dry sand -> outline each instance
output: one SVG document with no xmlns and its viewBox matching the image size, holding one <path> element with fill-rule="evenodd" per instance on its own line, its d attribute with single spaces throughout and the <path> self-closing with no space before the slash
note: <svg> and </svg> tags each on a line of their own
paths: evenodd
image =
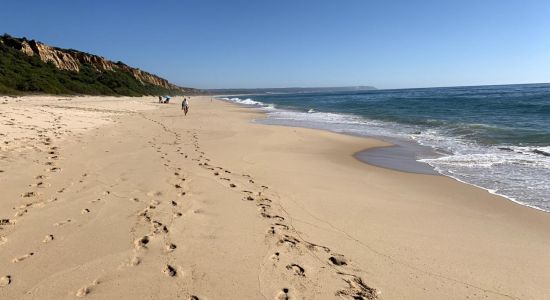
<svg viewBox="0 0 550 300">
<path fill-rule="evenodd" d="M 359 163 L 352 155 L 361 149 L 385 145 L 379 141 L 307 129 L 259 125 L 249 121 L 263 115 L 207 97 L 192 97 L 190 114 L 184 118 L 178 103 L 158 104 L 154 98 L 44 97 L 0 98 L 0 129 L 0 299 L 58 299 L 83 297 L 93 299 L 300 299 L 376 298 L 385 299 L 550 299 L 550 215 L 520 205 L 442 176 L 408 174 Z"/>
</svg>

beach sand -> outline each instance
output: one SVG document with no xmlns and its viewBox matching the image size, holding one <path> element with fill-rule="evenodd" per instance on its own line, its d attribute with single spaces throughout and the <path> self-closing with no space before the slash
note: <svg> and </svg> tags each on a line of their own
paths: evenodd
<svg viewBox="0 0 550 300">
<path fill-rule="evenodd" d="M 159 105 L 154 97 L 132 98 L 39 96 L 1 99 L 0 126 L 0 299 L 257 299 L 550 299 L 550 216 L 443 176 L 406 173 L 363 164 L 352 156 L 360 150 L 387 145 L 381 141 L 308 129 L 262 125 L 250 122 L 263 114 L 206 97 L 192 97 L 189 116 L 184 117 L 179 102 Z"/>
</svg>

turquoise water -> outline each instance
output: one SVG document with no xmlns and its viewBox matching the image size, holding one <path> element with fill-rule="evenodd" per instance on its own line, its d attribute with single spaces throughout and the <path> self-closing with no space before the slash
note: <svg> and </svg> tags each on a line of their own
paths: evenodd
<svg viewBox="0 0 550 300">
<path fill-rule="evenodd" d="M 372 136 L 396 140 L 411 141 L 431 148 L 439 155 L 422 157 L 421 153 L 416 159 L 429 164 L 442 174 L 482 187 L 494 193 L 505 196 L 517 202 L 550 212 L 550 84 L 534 84 L 530 85 L 515 85 L 389 90 L 336 93 L 270 94 L 229 97 L 224 99 L 265 110 L 268 115 L 267 123 L 285 125 L 309 127 L 359 135 Z"/>
</svg>

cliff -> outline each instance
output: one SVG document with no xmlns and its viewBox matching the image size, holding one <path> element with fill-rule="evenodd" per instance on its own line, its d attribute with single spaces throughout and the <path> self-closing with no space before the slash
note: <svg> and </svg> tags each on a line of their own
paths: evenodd
<svg viewBox="0 0 550 300">
<path fill-rule="evenodd" d="M 3 56 L 11 56 L 11 61 L 4 59 L 0 61 L 0 87 L 2 87 L 2 77 L 10 67 L 6 64 L 20 64 L 23 60 L 36 67 L 47 68 L 46 66 L 35 66 L 38 58 L 45 65 L 54 67 L 59 71 L 56 75 L 67 73 L 80 74 L 76 77 L 92 77 L 101 81 L 87 83 L 112 83 L 119 91 L 113 90 L 113 86 L 108 86 L 112 93 L 104 89 L 93 94 L 114 94 L 131 95 L 165 93 L 175 94 L 192 93 L 198 93 L 195 89 L 179 87 L 158 76 L 127 65 L 121 62 L 114 62 L 99 56 L 75 50 L 56 48 L 34 40 L 28 40 L 24 38 L 15 38 L 8 35 L 0 36 L 0 49 Z M 3 86 L 12 85 L 12 89 L 19 90 L 25 87 L 25 83 L 14 83 L 5 78 Z M 136 91 L 121 92 L 125 89 L 116 85 L 127 83 Z M 136 88 L 134 83 L 138 83 L 144 88 Z M 109 77 L 111 82 L 106 82 L 104 77 Z M 64 84 L 70 90 L 71 84 Z M 120 81 L 115 84 L 111 81 Z M 40 92 L 41 87 L 37 87 Z M 28 71 L 32 72 L 31 67 Z M 21 57 L 23 55 L 29 58 Z"/>
</svg>

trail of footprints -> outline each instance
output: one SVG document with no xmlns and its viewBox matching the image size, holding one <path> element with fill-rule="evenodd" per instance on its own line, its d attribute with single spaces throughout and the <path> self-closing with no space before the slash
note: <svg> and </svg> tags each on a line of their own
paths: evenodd
<svg viewBox="0 0 550 300">
<path fill-rule="evenodd" d="M 301 255 L 310 254 L 316 257 L 322 257 L 323 264 L 330 269 L 345 282 L 345 286 L 335 292 L 335 296 L 347 297 L 354 299 L 377 299 L 379 292 L 366 284 L 360 276 L 354 274 L 356 269 L 352 269 L 349 262 L 344 255 L 332 252 L 328 247 L 309 242 L 301 238 L 297 231 L 286 220 L 277 204 L 268 196 L 268 187 L 257 183 L 249 174 L 237 174 L 218 166 L 214 166 L 201 150 L 197 133 L 192 131 L 188 131 L 192 139 L 194 158 L 187 153 L 183 152 L 181 146 L 176 148 L 177 152 L 183 157 L 197 162 L 197 164 L 223 183 L 230 189 L 239 190 L 243 195 L 243 200 L 255 204 L 258 208 L 259 216 L 263 218 L 270 223 L 266 233 L 267 237 L 272 240 L 275 249 L 280 248 L 269 257 L 274 264 L 280 263 L 284 250 L 290 250 Z M 299 278 L 307 279 L 307 270 L 302 266 L 296 263 L 289 263 L 282 266 L 283 270 Z M 276 294 L 275 299 L 293 299 L 293 290 L 289 287 L 284 287 Z M 172 131 L 163 124 L 155 120 L 148 119 L 162 127 L 164 131 L 172 134 L 176 137 L 173 145 L 178 145 L 181 141 L 179 133 Z M 158 146 L 151 142 L 151 146 L 158 152 L 165 161 L 164 165 L 168 167 L 171 161 L 167 159 L 167 153 L 162 151 L 162 147 Z M 162 271 L 169 276 L 177 276 L 177 270 L 169 264 Z M 148 240 L 138 240 L 137 247 L 144 247 Z M 181 185 L 175 184 L 175 189 L 182 189 Z M 174 173 L 175 177 L 180 175 L 177 169 Z M 177 207 L 177 202 L 172 204 Z"/>
<path fill-rule="evenodd" d="M 369 286 L 349 268 L 349 262 L 343 255 L 332 252 L 328 247 L 315 244 L 302 239 L 296 230 L 286 220 L 277 204 L 268 196 L 268 187 L 257 183 L 250 175 L 233 173 L 221 167 L 211 165 L 210 160 L 200 148 L 197 134 L 192 131 L 188 131 L 191 135 L 193 147 L 192 151 L 196 157 L 191 158 L 189 154 L 184 152 L 181 146 L 181 135 L 167 128 L 163 123 L 146 117 L 141 116 L 159 125 L 165 132 L 174 136 L 174 141 L 169 146 L 175 146 L 178 154 L 183 158 L 197 161 L 198 165 L 226 185 L 229 189 L 238 190 L 243 194 L 243 200 L 257 206 L 259 216 L 269 222 L 266 235 L 272 242 L 274 249 L 280 249 L 273 252 L 269 259 L 275 264 L 279 264 L 285 250 L 290 250 L 302 255 L 309 253 L 317 257 L 323 256 L 324 264 L 332 269 L 347 285 L 334 293 L 338 296 L 348 297 L 352 299 L 376 299 L 378 295 L 377 291 Z M 171 242 L 170 234 L 170 225 L 178 218 L 182 216 L 177 198 L 162 204 L 159 199 L 163 194 L 159 192 L 152 192 L 147 195 L 152 199 L 137 214 L 137 221 L 132 231 L 141 226 L 147 226 L 148 234 L 135 238 L 133 255 L 130 259 L 128 266 L 139 266 L 153 239 L 160 239 L 164 246 L 165 262 L 160 271 L 168 277 L 178 277 L 179 271 L 174 258 L 171 254 L 177 249 L 177 245 Z M 159 154 L 164 166 L 173 174 L 174 186 L 178 196 L 185 196 L 184 179 L 181 168 L 171 167 L 171 160 L 167 158 L 167 152 L 163 152 L 154 139 L 148 143 Z M 25 215 L 32 208 L 36 206 L 43 206 L 58 199 L 54 198 L 46 201 L 40 200 L 26 202 L 18 208 L 14 219 L 0 219 L 0 227 L 13 226 L 18 222 L 17 218 Z M 48 172 L 54 173 L 62 170 L 54 164 L 59 158 L 57 147 L 51 146 L 52 138 L 39 134 L 43 145 L 50 147 L 44 164 Z M 21 193 L 22 199 L 31 199 L 40 198 L 40 189 L 49 187 L 47 181 L 48 177 L 44 175 L 36 175 L 36 182 L 29 185 L 34 189 Z M 287 272 L 298 278 L 307 278 L 308 270 L 296 263 L 289 263 L 281 267 L 283 272 Z M 100 282 L 96 280 L 90 284 L 82 287 L 74 293 L 78 297 L 83 297 L 90 293 Z M 293 291 L 291 287 L 284 287 L 275 295 L 275 299 L 293 299 Z M 171 209 L 171 216 L 163 222 L 156 212 L 161 206 L 164 210 Z M 19 263 L 35 256 L 35 251 L 13 258 L 12 263 Z M 8 286 L 14 279 L 9 275 L 5 275 L 0 278 L 0 287 Z M 65 219 L 52 224 L 57 227 L 65 226 L 71 223 L 72 219 Z M 54 234 L 47 234 L 42 242 L 46 244 L 55 241 Z M 8 241 L 6 237 L 0 235 L 0 246 Z M 90 208 L 83 208 L 81 213 L 86 214 L 90 212 Z M 139 198 L 133 197 L 129 200 L 135 202 L 141 202 Z M 60 117 L 56 116 L 53 123 L 59 122 Z M 200 299 L 196 296 L 191 295 L 188 299 Z M 63 193 L 64 188 L 60 188 L 57 193 Z M 98 198 L 90 203 L 98 202 L 102 198 Z M 54 124 L 56 130 L 62 128 Z M 58 137 L 59 133 L 54 133 L 54 137 Z"/>
<path fill-rule="evenodd" d="M 154 192 L 149 192 L 147 195 L 150 200 L 141 210 L 137 212 L 137 221 L 132 231 L 139 231 L 136 229 L 145 227 L 147 234 L 135 237 L 133 255 L 130 259 L 129 266 L 138 266 L 144 260 L 149 249 L 154 244 L 153 241 L 160 241 L 161 250 L 164 255 L 164 264 L 160 266 L 160 270 L 165 276 L 173 278 L 178 277 L 181 272 L 176 264 L 175 257 L 172 253 L 177 250 L 177 245 L 171 241 L 170 229 L 174 221 L 184 215 L 179 209 L 178 199 L 167 200 L 163 192 L 158 191 Z M 150 146 L 159 156 L 164 167 L 172 174 L 171 180 L 175 193 L 179 196 L 185 195 L 184 186 L 185 178 L 183 176 L 181 168 L 172 166 L 172 161 L 167 157 L 168 153 L 162 151 L 162 147 L 157 145 L 156 138 L 148 142 Z M 162 127 L 166 133 L 174 135 L 174 141 L 170 145 L 177 145 L 181 143 L 181 138 L 178 134 L 171 131 L 163 124 L 152 119 L 146 118 Z M 135 202 L 141 202 L 140 199 L 134 198 L 130 199 Z M 178 145 L 178 151 L 182 149 Z M 166 218 L 166 212 L 170 212 Z"/>
<path fill-rule="evenodd" d="M 61 172 L 61 168 L 55 164 L 61 158 L 59 154 L 59 148 L 54 145 L 54 139 L 59 139 L 62 134 L 61 130 L 67 125 L 61 123 L 61 116 L 44 110 L 44 111 L 52 116 L 51 128 L 41 128 L 37 126 L 28 126 L 28 129 L 36 131 L 38 138 L 33 140 L 34 145 L 33 150 L 44 155 L 44 159 L 35 161 L 38 165 L 43 165 L 45 173 L 34 176 L 34 182 L 27 185 L 30 189 L 21 193 L 22 204 L 13 208 L 15 211 L 14 217 L 9 219 L 0 219 L 0 229 L 4 229 L 15 226 L 20 222 L 22 218 L 34 209 L 43 207 L 52 203 L 59 199 L 55 196 L 45 200 L 44 194 L 52 186 L 48 181 L 56 173 Z M 11 262 L 15 264 L 21 263 L 32 258 L 39 253 L 35 251 L 12 258 Z M 3 275 L 0 279 L 0 287 L 4 287 L 9 285 L 16 279 L 9 275 Z M 55 239 L 54 233 L 50 233 L 45 236 L 41 242 L 44 244 L 52 243 Z M 65 219 L 52 224 L 53 227 L 60 227 L 65 226 L 72 222 L 72 219 Z M 0 246 L 9 242 L 9 231 L 7 236 L 0 235 Z M 61 195 L 67 188 L 63 187 L 54 192 Z M 90 208 L 83 208 L 82 213 L 90 213 Z M 51 133 L 53 137 L 47 135 L 47 133 Z M 81 290 L 79 294 L 83 294 Z"/>
<path fill-rule="evenodd" d="M 239 189 L 243 196 L 243 200 L 251 203 L 257 206 L 260 217 L 266 219 L 269 223 L 266 233 L 271 240 L 277 250 L 269 257 L 276 265 L 281 259 L 285 248 L 292 250 L 301 255 L 308 253 L 318 257 L 323 257 L 324 264 L 332 270 L 345 282 L 346 286 L 335 292 L 335 295 L 357 299 L 377 299 L 379 292 L 366 284 L 360 276 L 354 274 L 349 262 L 344 255 L 332 252 L 330 248 L 304 240 L 282 214 L 280 209 L 268 195 L 268 187 L 257 183 L 249 174 L 237 174 L 218 166 L 213 166 L 200 148 L 197 133 L 192 133 L 194 152 L 198 155 L 197 164 L 208 171 L 231 189 Z M 307 270 L 302 266 L 296 263 L 290 263 L 283 266 L 286 271 L 300 278 L 307 278 Z M 277 294 L 276 299 L 292 299 L 292 291 L 289 287 L 285 287 Z"/>
</svg>

